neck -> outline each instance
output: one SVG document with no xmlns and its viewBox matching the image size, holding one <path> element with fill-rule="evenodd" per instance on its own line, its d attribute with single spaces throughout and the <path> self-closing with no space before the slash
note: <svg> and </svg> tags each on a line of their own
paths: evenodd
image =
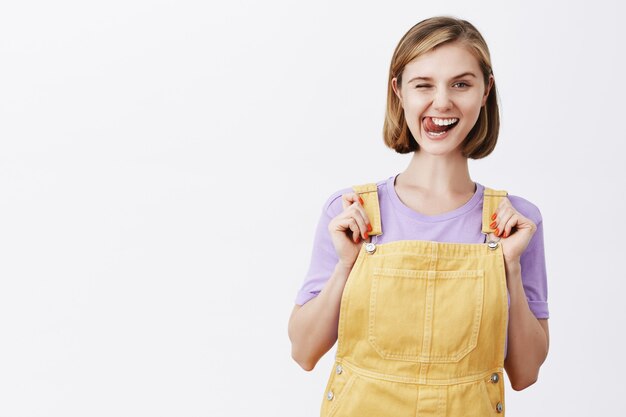
<svg viewBox="0 0 626 417">
<path fill-rule="evenodd" d="M 413 156 L 407 168 L 399 176 L 397 181 L 401 181 L 404 186 L 419 189 L 428 194 L 435 195 L 445 195 L 461 193 L 475 192 L 475 185 L 469 174 L 468 163 L 468 159 L 459 154 L 435 155 L 419 151 L 413 152 Z"/>
</svg>

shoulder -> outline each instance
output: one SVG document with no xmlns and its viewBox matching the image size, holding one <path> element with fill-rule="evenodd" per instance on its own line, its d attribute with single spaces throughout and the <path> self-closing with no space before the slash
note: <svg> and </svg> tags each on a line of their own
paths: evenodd
<svg viewBox="0 0 626 417">
<path fill-rule="evenodd" d="M 507 196 L 512 206 L 524 216 L 532 220 L 535 224 L 539 224 L 542 220 L 542 215 L 540 210 L 538 206 L 526 198 L 521 196 L 509 193 Z"/>
<path fill-rule="evenodd" d="M 348 186 L 337 190 L 331 193 L 324 204 L 324 210 L 329 216 L 333 217 L 337 215 L 343 211 L 342 195 L 354 192 L 353 186 Z M 387 179 L 376 181 L 371 181 L 377 185 L 379 197 L 380 197 L 381 188 L 386 187 Z M 361 185 L 366 182 L 361 182 L 353 185 Z"/>
</svg>

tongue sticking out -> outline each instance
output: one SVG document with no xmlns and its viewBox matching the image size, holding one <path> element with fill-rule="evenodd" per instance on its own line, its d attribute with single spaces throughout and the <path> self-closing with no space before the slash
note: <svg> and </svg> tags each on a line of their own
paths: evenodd
<svg viewBox="0 0 626 417">
<path fill-rule="evenodd" d="M 448 130 L 455 126 L 458 121 L 453 124 L 445 126 L 440 126 L 436 124 L 433 122 L 431 117 L 426 117 L 424 120 L 424 126 L 426 131 L 433 132 L 443 132 Z"/>
</svg>

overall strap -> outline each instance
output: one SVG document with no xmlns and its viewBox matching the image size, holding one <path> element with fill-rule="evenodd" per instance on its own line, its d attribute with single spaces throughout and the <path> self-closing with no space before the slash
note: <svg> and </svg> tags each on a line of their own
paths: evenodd
<svg viewBox="0 0 626 417">
<path fill-rule="evenodd" d="M 380 210 L 377 188 L 377 183 L 365 183 L 367 184 L 355 185 L 352 187 L 355 193 L 361 196 L 363 200 L 363 206 L 372 226 L 372 231 L 368 233 L 371 236 L 382 234 Z M 499 205 L 502 198 L 508 196 L 508 192 L 504 190 L 498 190 L 485 187 L 483 197 L 482 228 L 482 232 L 486 234 L 494 232 L 490 225 L 493 221 L 491 217 Z"/>
<path fill-rule="evenodd" d="M 363 206 L 373 230 L 367 233 L 371 236 L 383 234 L 382 233 L 380 210 L 377 188 L 377 183 L 366 183 L 368 184 L 356 185 L 352 187 L 355 193 L 361 196 L 363 200 Z"/>
<path fill-rule="evenodd" d="M 482 227 L 482 233 L 488 234 L 494 231 L 490 226 L 493 221 L 491 218 L 492 214 L 495 212 L 503 197 L 505 197 L 509 194 L 504 190 L 497 190 L 485 187 L 483 197 Z"/>
</svg>

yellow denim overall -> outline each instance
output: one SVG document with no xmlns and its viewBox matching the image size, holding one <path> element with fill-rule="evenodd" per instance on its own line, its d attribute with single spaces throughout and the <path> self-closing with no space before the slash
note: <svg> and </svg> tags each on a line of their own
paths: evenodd
<svg viewBox="0 0 626 417">
<path fill-rule="evenodd" d="M 376 183 L 352 186 L 363 200 L 363 205 L 372 226 L 371 241 L 363 244 L 346 282 L 340 304 L 337 353 L 324 394 L 321 417 L 420 417 L 424 416 L 479 417 L 505 414 L 503 372 L 508 313 L 507 289 L 503 253 L 499 240 L 489 240 L 491 217 L 507 192 L 484 187 L 482 231 L 485 235 L 485 243 L 470 244 L 415 240 L 403 240 L 378 244 L 373 242 L 382 232 Z"/>
</svg>

